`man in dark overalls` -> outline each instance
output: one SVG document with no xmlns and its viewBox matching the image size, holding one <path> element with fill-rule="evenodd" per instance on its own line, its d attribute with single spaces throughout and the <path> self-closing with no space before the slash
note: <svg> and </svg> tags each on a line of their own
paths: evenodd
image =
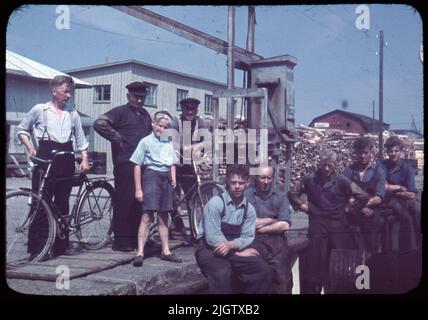
<svg viewBox="0 0 428 320">
<path fill-rule="evenodd" d="M 288 192 L 288 197 L 291 203 L 295 208 L 307 213 L 309 218 L 308 232 L 309 244 L 307 251 L 307 270 L 304 276 L 304 283 L 300 283 L 301 294 L 320 294 L 322 290 L 328 283 L 330 253 L 332 249 L 354 249 L 354 240 L 350 231 L 345 214 L 351 196 L 355 199 L 354 205 L 357 211 L 361 211 L 368 201 L 369 197 L 359 186 L 344 176 L 335 172 L 337 156 L 334 151 L 327 149 L 320 152 L 319 170 L 305 176 Z M 307 201 L 300 199 L 301 194 L 307 194 Z"/>
<path fill-rule="evenodd" d="M 35 105 L 17 127 L 17 135 L 26 148 L 29 156 L 34 156 L 46 160 L 52 159 L 52 150 L 74 152 L 73 139 L 77 150 L 81 151 L 82 159 L 80 170 L 85 173 L 89 168 L 87 151 L 88 144 L 83 131 L 79 114 L 74 108 L 67 106 L 67 103 L 71 97 L 74 87 L 73 79 L 69 76 L 61 75 L 53 78 L 50 82 L 50 87 L 52 91 L 52 100 L 46 103 Z M 71 181 L 65 180 L 47 183 L 45 197 L 54 199 L 54 203 L 61 215 L 69 215 L 69 198 L 72 187 Z M 39 240 L 43 232 L 43 223 L 32 223 L 29 232 L 28 253 L 35 254 L 40 252 L 44 243 Z M 55 256 L 65 253 L 73 253 L 68 248 L 69 234 L 65 233 L 62 238 L 56 237 L 51 254 Z M 37 194 L 41 179 L 45 173 L 46 166 L 36 164 L 32 179 L 32 190 Z M 58 166 L 63 175 L 70 176 L 74 174 L 75 166 L 73 157 L 69 157 Z M 30 135 L 32 131 L 38 143 L 37 151 L 30 141 Z"/>
<path fill-rule="evenodd" d="M 134 165 L 130 159 L 140 140 L 144 137 L 151 133 L 151 118 L 149 113 L 143 107 L 148 92 L 148 88 L 143 82 L 134 82 L 126 86 L 128 90 L 127 98 L 129 102 L 125 105 L 119 106 L 98 117 L 94 123 L 94 130 L 111 142 L 113 163 L 114 167 L 113 171 L 115 182 L 116 195 L 113 204 L 113 224 L 114 242 L 112 247 L 114 251 L 130 252 L 137 248 L 137 237 L 139 222 L 141 216 L 140 207 L 134 196 L 134 182 L 133 177 L 134 171 Z"/>
<path fill-rule="evenodd" d="M 260 169 L 261 171 L 254 181 L 254 185 L 246 190 L 245 195 L 248 200 L 256 209 L 256 232 L 255 239 L 251 247 L 256 249 L 265 260 L 273 267 L 274 273 L 273 289 L 272 293 L 281 294 L 291 294 L 293 283 L 292 277 L 290 255 L 285 234 L 291 225 L 290 214 L 290 209 L 288 199 L 277 187 L 273 186 L 273 168 L 269 166 Z"/>
<path fill-rule="evenodd" d="M 366 137 L 360 137 L 353 142 L 353 147 L 355 162 L 344 169 L 343 174 L 363 189 L 370 197 L 369 201 L 364 208 L 359 211 L 354 210 L 351 204 L 348 214 L 349 222 L 360 227 L 362 236 L 364 243 L 365 253 L 372 255 L 378 253 L 381 241 L 382 215 L 383 211 L 381 207 L 382 202 L 385 196 L 385 173 L 380 162 L 373 159 L 373 151 L 374 145 L 370 138 Z"/>
<path fill-rule="evenodd" d="M 192 98 L 181 99 L 179 103 L 181 107 L 181 113 L 179 117 L 174 117 L 173 121 L 170 128 L 175 129 L 178 133 L 180 137 L 180 146 L 179 146 L 181 158 L 180 163 L 176 165 L 177 182 L 177 186 L 175 189 L 174 208 L 180 197 L 181 191 L 185 194 L 196 184 L 197 180 L 194 171 L 193 165 L 191 164 L 192 158 L 192 153 L 196 153 L 201 151 L 203 147 L 201 140 L 198 135 L 200 129 L 205 129 L 204 121 L 197 115 L 200 102 L 198 99 Z M 174 233 L 185 234 L 184 225 L 180 212 L 180 207 L 174 212 L 172 212 L 172 220 L 174 229 Z M 187 203 L 187 207 L 189 210 L 189 203 Z"/>
<path fill-rule="evenodd" d="M 209 294 L 227 294 L 238 293 L 257 294 L 270 293 L 272 285 L 272 269 L 268 264 L 259 254 L 256 249 L 248 247 L 254 241 L 256 222 L 256 215 L 254 207 L 249 203 L 244 194 L 248 181 L 248 168 L 244 165 L 232 165 L 227 168 L 227 191 L 220 196 L 213 197 L 204 208 L 204 212 L 200 224 L 200 232 L 197 236 L 198 242 L 195 256 L 198 265 L 208 281 Z M 237 287 L 238 282 L 241 287 Z"/>
</svg>

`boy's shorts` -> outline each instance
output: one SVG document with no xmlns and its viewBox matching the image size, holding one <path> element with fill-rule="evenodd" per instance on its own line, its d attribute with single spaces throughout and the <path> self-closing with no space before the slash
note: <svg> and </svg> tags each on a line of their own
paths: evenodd
<svg viewBox="0 0 428 320">
<path fill-rule="evenodd" d="M 172 211 L 173 207 L 173 189 L 171 183 L 171 176 L 170 172 L 160 172 L 150 169 L 144 169 L 142 185 L 143 191 L 143 195 L 142 212 L 152 211 L 161 212 L 168 211 Z"/>
</svg>

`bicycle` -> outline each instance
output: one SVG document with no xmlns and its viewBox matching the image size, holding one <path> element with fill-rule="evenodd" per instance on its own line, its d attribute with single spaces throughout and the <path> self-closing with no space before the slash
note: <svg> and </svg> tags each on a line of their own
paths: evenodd
<svg viewBox="0 0 428 320">
<path fill-rule="evenodd" d="M 6 193 L 6 268 L 20 267 L 30 263 L 46 260 L 50 257 L 56 234 L 63 240 L 66 232 L 74 235 L 85 249 L 93 250 L 102 248 L 110 239 L 112 232 L 112 214 L 114 189 L 107 178 L 89 178 L 83 173 L 71 176 L 59 177 L 55 175 L 55 168 L 58 169 L 61 157 L 75 157 L 73 152 L 60 151 L 54 154 L 52 160 L 45 160 L 35 157 L 29 158 L 36 164 L 46 166 L 46 170 L 41 179 L 38 192 L 34 194 L 30 188 L 22 188 Z M 79 187 L 70 215 L 61 215 L 52 201 L 44 196 L 47 182 L 59 181 L 70 180 L 74 188 Z M 38 253 L 28 253 L 30 227 L 37 229 L 37 240 L 40 245 Z"/>
<path fill-rule="evenodd" d="M 187 208 L 187 215 L 180 215 L 182 218 L 187 216 L 190 228 L 192 239 L 195 239 L 200 231 L 200 227 L 199 225 L 202 217 L 204 205 L 213 197 L 221 194 L 225 191 L 223 186 L 219 183 L 212 181 L 202 181 L 196 163 L 192 160 L 192 166 L 194 175 L 187 175 L 190 177 L 196 177 L 196 182 L 188 191 L 188 192 L 181 196 L 179 200 L 175 205 L 172 211 L 173 212 L 177 211 L 185 201 Z M 153 238 L 157 231 L 156 227 L 156 223 L 153 223 L 149 232 L 149 238 Z M 176 152 L 179 157 L 184 158 L 177 152 Z M 202 157 L 205 158 L 206 154 Z"/>
</svg>

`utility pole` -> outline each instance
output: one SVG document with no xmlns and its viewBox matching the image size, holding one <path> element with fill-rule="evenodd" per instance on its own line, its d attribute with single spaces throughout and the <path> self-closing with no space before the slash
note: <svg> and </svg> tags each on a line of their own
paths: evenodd
<svg viewBox="0 0 428 320">
<path fill-rule="evenodd" d="M 228 69 L 227 76 L 227 86 L 229 90 L 234 89 L 234 52 L 235 24 L 235 6 L 228 6 L 228 39 L 227 62 Z M 227 127 L 233 130 L 234 124 L 234 118 L 233 97 L 229 97 L 227 100 Z"/>
<path fill-rule="evenodd" d="M 379 34 L 379 123 L 380 121 L 379 128 L 379 159 L 383 161 L 383 54 L 384 40 L 384 36 L 383 31 L 380 31 Z"/>
<path fill-rule="evenodd" d="M 255 7 L 253 6 L 248 6 L 248 20 L 247 33 L 246 50 L 251 53 L 254 53 L 255 49 L 255 28 L 256 20 Z M 244 71 L 243 87 L 250 88 L 251 86 L 251 74 L 249 70 Z M 244 100 L 247 107 L 247 109 L 250 104 L 247 98 Z M 248 116 L 248 110 L 246 110 L 245 115 L 246 119 Z M 241 115 L 243 114 L 242 110 L 244 106 L 242 103 L 241 108 Z"/>
<path fill-rule="evenodd" d="M 373 133 L 377 132 L 376 131 L 375 114 L 375 100 L 372 100 L 372 117 L 373 121 L 372 119 L 373 123 Z"/>
</svg>

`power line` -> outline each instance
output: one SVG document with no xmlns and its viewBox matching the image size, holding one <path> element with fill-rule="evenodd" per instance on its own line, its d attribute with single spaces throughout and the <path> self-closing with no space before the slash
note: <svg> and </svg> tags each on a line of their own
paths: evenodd
<svg viewBox="0 0 428 320">
<path fill-rule="evenodd" d="M 144 38 L 132 35 L 125 34 L 113 31 L 105 30 L 92 26 L 74 21 L 73 20 L 73 25 L 77 25 L 81 27 L 91 29 L 97 31 L 111 34 L 119 36 L 131 38 L 143 41 L 146 41 L 155 42 L 167 44 L 181 46 L 186 46 L 190 48 L 193 46 L 190 44 L 173 42 L 156 39 Z M 56 16 L 40 10 L 35 9 L 41 13 L 42 13 L 51 17 L 55 17 L 56 19 Z M 82 12 L 86 10 L 83 10 L 77 13 L 77 14 Z"/>
</svg>

